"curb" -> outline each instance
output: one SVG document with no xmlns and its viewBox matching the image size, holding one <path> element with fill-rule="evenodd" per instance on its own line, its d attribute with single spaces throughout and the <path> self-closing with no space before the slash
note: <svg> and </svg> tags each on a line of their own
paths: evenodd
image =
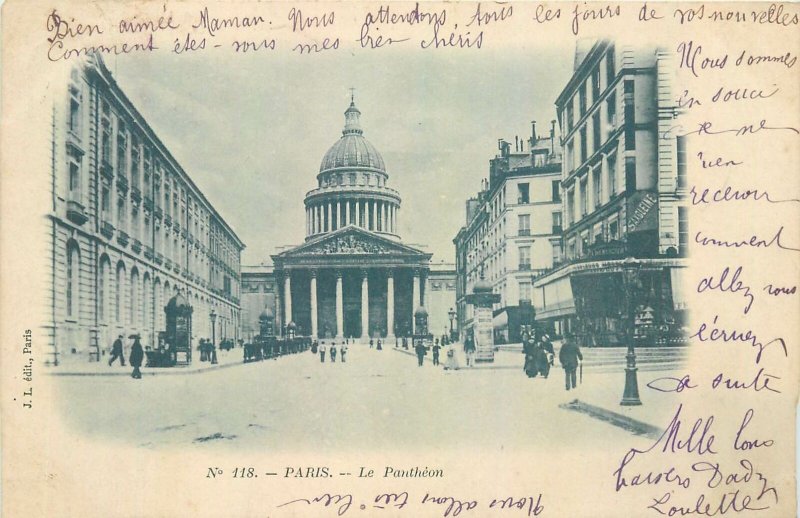
<svg viewBox="0 0 800 518">
<path fill-rule="evenodd" d="M 192 370 L 185 370 L 181 368 L 152 368 L 141 371 L 142 376 L 177 375 L 188 375 L 245 365 L 258 362 L 241 363 L 237 362 L 216 365 Z M 50 376 L 92 377 L 109 377 L 122 376 L 131 377 L 131 371 L 129 370 L 122 372 L 78 372 L 74 371 L 60 372 L 49 370 L 44 374 Z M 49 367 L 49 369 L 56 369 L 59 367 Z"/>
<path fill-rule="evenodd" d="M 559 408 L 579 412 L 626 430 L 634 434 L 648 437 L 654 439 L 660 438 L 663 433 L 663 429 L 604 408 L 589 404 L 576 399 L 573 401 L 559 405 Z"/>
</svg>

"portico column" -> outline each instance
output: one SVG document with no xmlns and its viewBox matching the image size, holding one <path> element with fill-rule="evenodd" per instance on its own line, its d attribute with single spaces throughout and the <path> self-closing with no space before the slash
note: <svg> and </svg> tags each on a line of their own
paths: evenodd
<svg viewBox="0 0 800 518">
<path fill-rule="evenodd" d="M 328 202 L 327 205 L 327 218 L 326 231 L 328 232 L 332 231 L 332 202 Z"/>
<path fill-rule="evenodd" d="M 420 278 L 420 273 L 418 269 L 415 269 L 413 273 L 412 294 L 412 334 L 416 331 L 415 327 L 416 327 L 414 316 L 414 312 L 415 312 L 419 304 Z"/>
<path fill-rule="evenodd" d="M 285 320 L 284 322 L 287 327 L 292 320 L 292 307 L 291 284 L 291 273 L 290 269 L 285 271 L 284 288 L 284 302 Z"/>
<path fill-rule="evenodd" d="M 350 209 L 351 203 L 349 200 L 346 202 L 345 219 L 345 225 L 349 225 L 350 223 L 351 210 Z"/>
<path fill-rule="evenodd" d="M 357 226 L 361 226 L 360 219 L 360 205 L 361 205 L 360 201 L 356 201 L 355 204 L 355 215 L 356 213 L 355 223 Z"/>
<path fill-rule="evenodd" d="M 376 215 L 377 202 L 373 201 L 371 204 L 371 229 L 374 231 L 378 230 L 377 229 L 376 224 L 377 220 Z"/>
<path fill-rule="evenodd" d="M 393 270 L 389 269 L 387 277 L 387 339 L 394 339 L 394 285 Z"/>
<path fill-rule="evenodd" d="M 343 338 L 343 297 L 342 274 L 342 270 L 336 270 L 336 308 L 337 338 Z"/>
<path fill-rule="evenodd" d="M 425 274 L 424 288 L 423 295 L 422 306 L 429 310 L 430 298 L 430 271 L 426 269 Z"/>
<path fill-rule="evenodd" d="M 389 211 L 389 207 L 387 203 L 383 203 L 383 213 L 382 211 L 383 217 L 383 226 L 382 230 L 386 233 L 389 229 L 388 218 Z"/>
<path fill-rule="evenodd" d="M 317 298 L 317 270 L 311 270 L 310 291 L 311 329 L 312 338 L 317 338 L 318 328 Z"/>
<path fill-rule="evenodd" d="M 336 225 L 336 229 L 341 228 L 342 211 L 341 202 L 342 201 L 338 201 L 337 204 Z"/>
<path fill-rule="evenodd" d="M 363 270 L 362 273 L 361 300 L 361 339 L 369 339 L 369 333 L 368 326 L 369 322 L 368 307 L 368 274 L 367 270 Z"/>
</svg>

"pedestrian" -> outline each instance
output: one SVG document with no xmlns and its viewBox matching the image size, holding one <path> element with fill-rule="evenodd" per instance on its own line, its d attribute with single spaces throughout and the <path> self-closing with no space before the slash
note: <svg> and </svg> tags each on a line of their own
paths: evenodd
<svg viewBox="0 0 800 518">
<path fill-rule="evenodd" d="M 136 336 L 132 345 L 129 359 L 130 364 L 133 368 L 132 374 L 132 378 L 137 379 L 141 379 L 141 375 L 140 368 L 143 360 L 144 354 L 142 346 L 140 342 L 140 338 Z"/>
<path fill-rule="evenodd" d="M 374 339 L 370 338 L 369 342 L 369 346 L 371 350 L 372 349 L 374 345 Z"/>
<path fill-rule="evenodd" d="M 466 357 L 466 364 L 469 368 L 474 366 L 474 358 L 476 347 L 474 337 L 472 333 L 471 333 L 466 336 L 464 346 L 464 350 Z"/>
<path fill-rule="evenodd" d="M 554 350 L 553 345 L 548 334 L 544 334 L 542 338 L 541 345 L 542 349 L 544 350 L 547 355 L 548 363 L 550 366 L 554 366 Z"/>
<path fill-rule="evenodd" d="M 537 365 L 535 360 L 536 356 L 536 350 L 538 347 L 534 339 L 530 336 L 523 346 L 523 352 L 525 356 L 524 366 L 524 370 L 528 378 L 536 377 L 538 373 Z"/>
<path fill-rule="evenodd" d="M 426 353 L 427 348 L 424 340 L 419 340 L 415 346 L 415 350 L 418 360 L 418 366 L 421 367 L 423 366 L 424 357 Z"/>
<path fill-rule="evenodd" d="M 325 360 L 326 346 L 324 341 L 322 341 L 319 346 L 319 351 L 321 364 L 325 362 Z"/>
<path fill-rule="evenodd" d="M 125 360 L 123 352 L 123 342 L 122 344 L 123 335 L 119 334 L 117 338 L 113 343 L 111 351 L 111 356 L 108 363 L 110 367 L 114 361 L 119 358 L 121 366 L 125 367 Z"/>
<path fill-rule="evenodd" d="M 440 350 L 440 344 L 439 339 L 436 339 L 432 349 L 433 364 L 434 366 L 438 366 L 440 364 L 439 360 Z"/>
<path fill-rule="evenodd" d="M 536 369 L 542 376 L 545 380 L 548 377 L 550 368 L 549 359 L 546 351 L 544 347 L 542 341 L 535 345 L 534 360 Z"/>
<path fill-rule="evenodd" d="M 346 362 L 346 354 L 348 350 L 348 346 L 346 341 L 341 347 L 340 352 L 341 358 L 341 362 L 344 363 Z"/>
<path fill-rule="evenodd" d="M 567 391 L 576 387 L 576 372 L 578 365 L 578 360 L 583 360 L 582 354 L 579 347 L 575 342 L 573 337 L 567 337 L 559 350 L 559 360 L 565 372 L 565 383 Z"/>
<path fill-rule="evenodd" d="M 311 345 L 311 350 L 312 354 L 317 354 L 318 350 L 318 341 L 316 340 L 314 340 Z"/>
<path fill-rule="evenodd" d="M 444 366 L 444 370 L 457 370 L 460 368 L 455 354 L 455 346 L 451 343 L 448 348 L 446 354 L 447 358 Z"/>
<path fill-rule="evenodd" d="M 330 355 L 331 363 L 335 363 L 336 359 L 337 351 L 335 340 L 331 345 L 330 350 Z"/>
<path fill-rule="evenodd" d="M 377 345 L 376 349 L 378 350 L 382 350 L 382 341 L 379 337 L 379 339 L 377 339 Z"/>
</svg>

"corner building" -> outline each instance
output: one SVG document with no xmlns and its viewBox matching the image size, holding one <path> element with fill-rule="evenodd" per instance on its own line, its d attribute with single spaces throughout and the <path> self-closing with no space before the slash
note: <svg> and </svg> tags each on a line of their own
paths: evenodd
<svg viewBox="0 0 800 518">
<path fill-rule="evenodd" d="M 588 345 L 615 345 L 623 341 L 626 325 L 626 293 L 642 320 L 665 336 L 676 336 L 685 318 L 686 303 L 682 288 L 688 237 L 686 202 L 685 143 L 683 137 L 668 136 L 678 114 L 672 86 L 674 73 L 667 49 L 616 45 L 608 41 L 596 41 L 589 48 L 576 50 L 574 73 L 556 101 L 562 139 L 563 254 L 553 268 L 534 277 L 533 301 L 537 319 L 558 335 L 577 334 Z M 637 267 L 631 283 L 624 280 L 625 260 Z"/>
<path fill-rule="evenodd" d="M 401 203 L 400 193 L 388 186 L 389 176 L 382 156 L 364 136 L 360 121 L 361 113 L 352 101 L 345 113 L 345 123 L 342 135 L 324 155 L 317 176 L 317 186 L 305 195 L 306 235 L 304 244 L 272 256 L 277 300 L 276 316 L 278 328 L 284 331 L 292 321 L 300 334 L 324 338 L 391 338 L 411 335 L 414 331 L 413 314 L 416 309 L 430 305 L 430 254 L 402 243 L 397 229 Z"/>
<path fill-rule="evenodd" d="M 56 93 L 52 122 L 52 209 L 49 216 L 51 267 L 47 331 L 48 363 L 57 364 L 69 361 L 97 361 L 120 333 L 125 336 L 140 334 L 143 346 L 157 346 L 158 333 L 166 328 L 164 308 L 171 297 L 181 293 L 193 309 L 192 341 L 212 336 L 210 311 L 216 312 L 216 340 L 239 338 L 240 306 L 240 253 L 245 246 L 168 150 L 116 82 L 98 54 L 74 66 L 62 92 Z"/>
</svg>

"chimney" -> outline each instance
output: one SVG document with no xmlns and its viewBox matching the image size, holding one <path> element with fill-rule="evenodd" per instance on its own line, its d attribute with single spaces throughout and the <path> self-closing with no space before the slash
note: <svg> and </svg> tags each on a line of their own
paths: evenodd
<svg viewBox="0 0 800 518">
<path fill-rule="evenodd" d="M 499 149 L 502 153 L 503 145 L 502 146 L 503 141 L 502 138 L 499 138 L 498 141 L 498 151 Z"/>
<path fill-rule="evenodd" d="M 515 136 L 515 152 L 519 152 L 519 137 L 517 136 Z"/>
<path fill-rule="evenodd" d="M 531 120 L 531 125 L 532 131 L 531 129 L 532 135 L 532 145 L 535 145 L 537 140 L 536 129 L 536 122 L 534 119 L 532 122 Z"/>
<path fill-rule="evenodd" d="M 519 138 L 519 151 L 520 153 L 524 152 L 524 141 L 520 136 Z"/>
<path fill-rule="evenodd" d="M 551 154 L 554 154 L 555 140 L 555 132 L 556 120 L 551 120 L 550 138 L 551 144 Z"/>
</svg>

